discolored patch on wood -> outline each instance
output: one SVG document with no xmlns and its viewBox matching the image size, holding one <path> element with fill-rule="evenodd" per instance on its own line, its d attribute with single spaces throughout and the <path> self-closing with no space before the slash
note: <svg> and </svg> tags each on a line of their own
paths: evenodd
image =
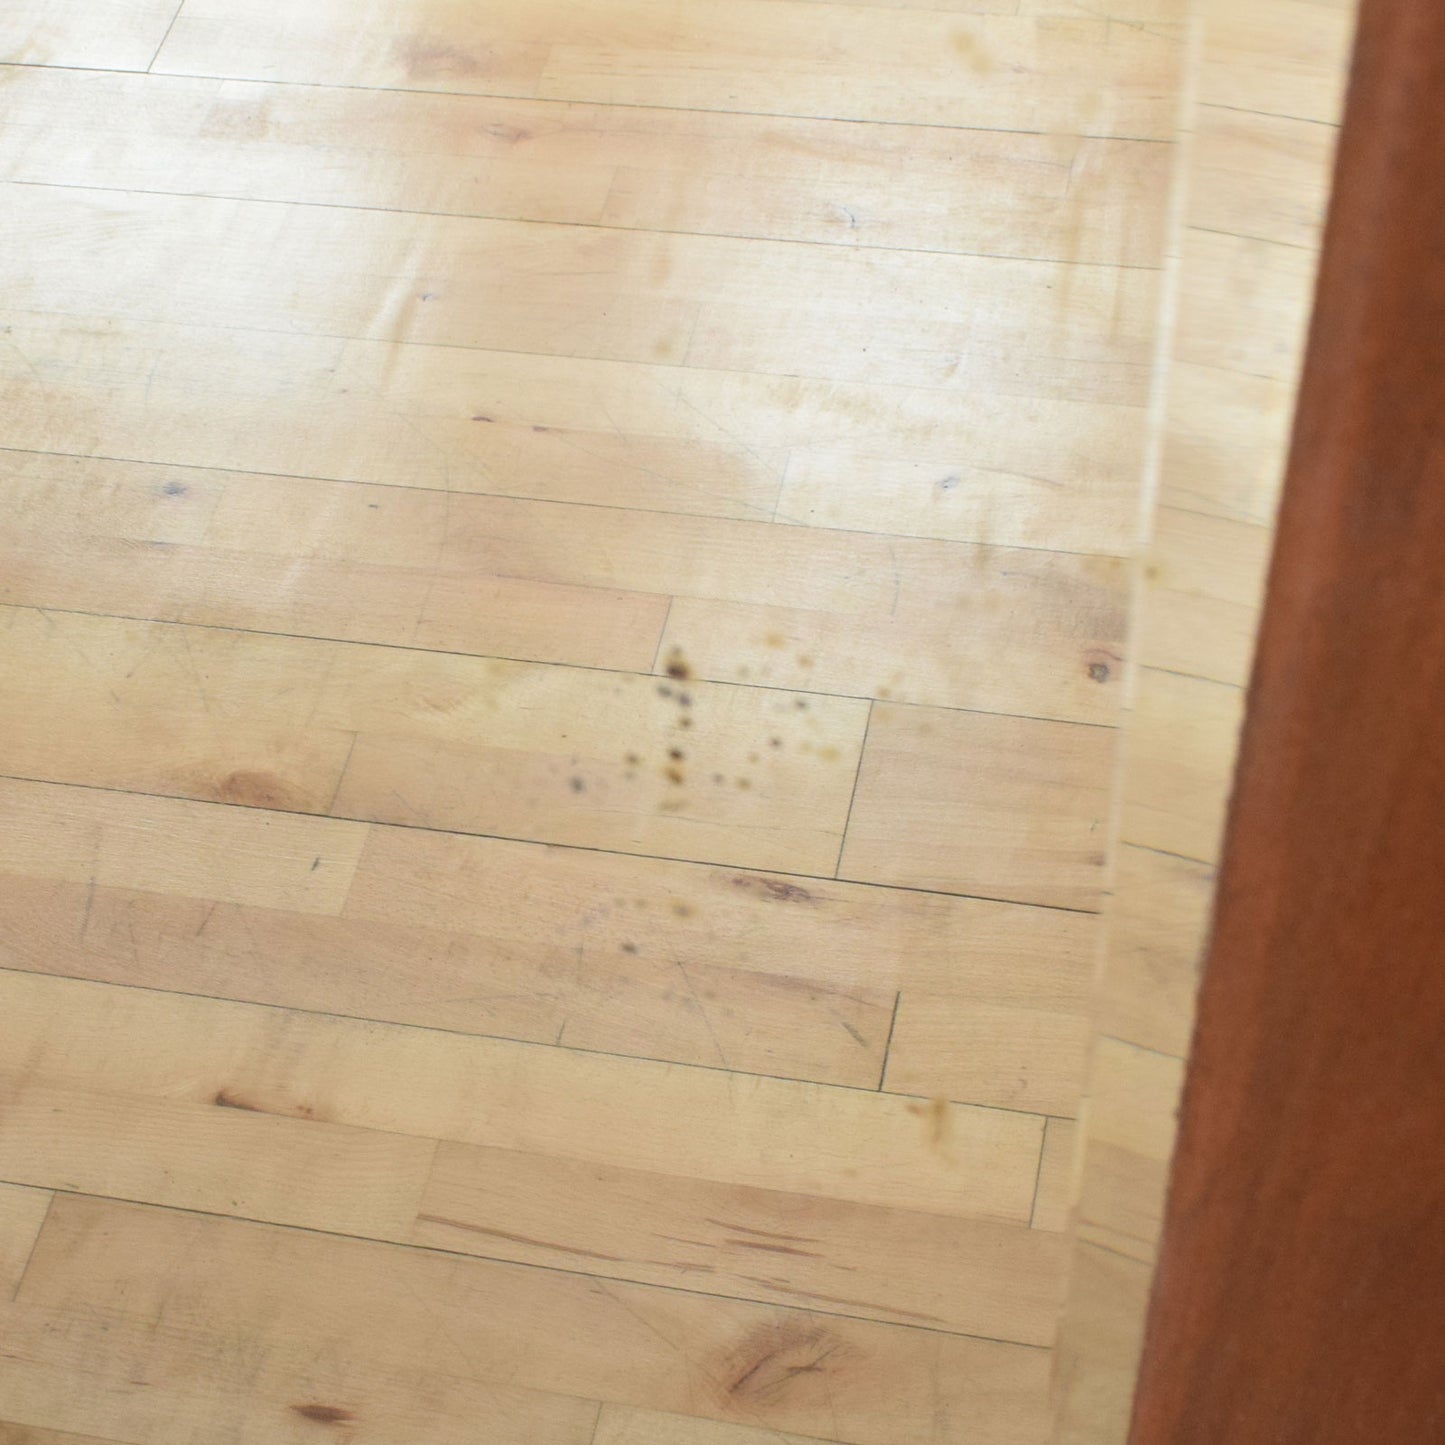
<svg viewBox="0 0 1445 1445">
<path fill-rule="evenodd" d="M 275 774 L 250 770 L 236 770 L 227 775 L 216 787 L 216 796 L 221 801 L 252 807 L 276 809 L 290 809 L 300 806 L 298 796 L 289 784 Z"/>
<path fill-rule="evenodd" d="M 485 67 L 482 61 L 471 52 L 441 39 L 422 35 L 416 35 L 399 40 L 392 45 L 393 58 L 406 69 L 408 77 L 414 80 L 425 80 L 449 76 L 476 76 L 484 73 Z"/>
<path fill-rule="evenodd" d="M 769 1405 L 803 1392 L 820 1394 L 827 1389 L 826 1377 L 837 1372 L 846 1361 L 847 1351 L 843 1341 L 823 1326 L 792 1321 L 760 1326 L 750 1331 L 726 1359 L 722 1373 L 724 1400 L 735 1405 L 739 1402 Z"/>
<path fill-rule="evenodd" d="M 778 878 L 747 874 L 739 874 L 732 877 L 733 886 L 755 893 L 759 896 L 780 901 L 807 903 L 816 901 L 814 894 L 800 885 Z"/>
<path fill-rule="evenodd" d="M 353 1412 L 341 1407 L 315 1403 L 290 1405 L 289 1410 L 302 1418 L 320 1424 L 340 1425 L 352 1422 L 357 1418 Z"/>
</svg>

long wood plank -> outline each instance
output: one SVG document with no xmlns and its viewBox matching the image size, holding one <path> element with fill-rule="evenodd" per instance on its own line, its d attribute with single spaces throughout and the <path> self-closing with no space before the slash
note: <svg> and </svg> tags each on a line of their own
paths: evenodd
<svg viewBox="0 0 1445 1445">
<path fill-rule="evenodd" d="M 98 1096 L 111 1092 L 163 1105 L 274 1116 L 303 1130 L 311 1121 L 687 1178 L 951 1216 L 1028 1223 L 1044 1125 L 1040 1117 L 884 1094 L 352 1020 L 0 970 L 11 1049 L 4 1068 L 14 1090 L 36 1087 Z"/>
<path fill-rule="evenodd" d="M 904 1328 L 713 1299 L 478 1260 L 467 1261 L 253 1225 L 80 1199 L 59 1200 L 9 1324 L 0 1375 L 27 1385 L 35 1373 L 85 1358 L 94 1381 L 83 1397 L 53 1403 L 54 1424 L 89 1427 L 110 1401 L 94 1399 L 138 1358 L 156 1385 L 130 1394 L 128 1430 L 150 1445 L 161 1409 L 184 1421 L 187 1411 L 234 1403 L 255 1422 L 325 1418 L 390 1439 L 452 1440 L 458 1404 L 497 1439 L 586 1439 L 570 1432 L 584 1415 L 590 1431 L 601 1400 L 817 1435 L 838 1429 L 854 1445 L 924 1445 L 966 1427 L 982 1445 L 1024 1445 L 1037 1439 L 1046 1403 L 1047 1352 Z M 398 1408 L 445 1381 L 429 1404 L 436 1423 L 414 1436 L 395 1418 Z M 534 1416 L 530 1438 L 502 1413 L 508 1408 L 558 1412 L 556 1435 Z M 155 1333 L 155 1320 L 183 1307 L 187 1329 Z M 264 1334 L 268 1346 L 259 1360 L 233 1346 Z"/>
<path fill-rule="evenodd" d="M 10 706 L 0 732 L 9 771 L 17 775 L 283 808 L 762 867 L 831 873 L 843 832 L 868 710 L 860 701 L 564 668 L 10 608 L 0 615 L 6 638 L 4 665 Z M 103 754 L 91 742 L 101 732 L 110 740 Z"/>
<path fill-rule="evenodd" d="M 1170 149 L 1159 143 L 1059 135 L 892 126 L 442 94 L 416 94 L 35 69 L 10 73 L 0 131 L 0 178 L 33 182 L 402 210 L 1083 262 L 1157 266 L 1162 256 L 1162 208 Z"/>
<path fill-rule="evenodd" d="M 1052 1343 L 1064 1272 L 1066 1240 L 1041 1230 L 745 1188 L 727 1188 L 644 1172 L 444 1143 L 418 1210 L 412 1242 L 468 1253 L 899 1323 L 1041 1345 Z"/>
<path fill-rule="evenodd" d="M 966 1075 L 951 1052 L 910 1037 L 917 989 L 927 1014 L 990 1013 L 992 1054 L 1028 1052 L 1037 1041 L 1037 1024 L 1084 1008 L 1091 965 L 1093 920 L 1057 911 L 496 840 L 473 838 L 37 783 L 0 780 L 0 805 L 8 824 L 0 855 L 0 957 L 9 967 L 615 1053 L 866 1087 L 879 1084 L 890 1030 L 915 1092 L 972 1103 L 1019 1104 L 1012 1076 Z M 1031 1076 L 1055 1078 L 1059 1057 L 1037 1050 L 1027 1054 Z"/>
<path fill-rule="evenodd" d="M 1111 729 L 874 703 L 839 873 L 842 877 L 1083 909 L 1097 909 L 1105 862 L 1103 833 L 1114 734 Z M 1091 664 L 1107 673 L 1118 661 L 1111 656 Z"/>
<path fill-rule="evenodd" d="M 631 670 L 649 670 L 659 649 L 682 651 L 697 677 L 1099 722 L 1114 721 L 1116 689 L 1091 677 L 1088 663 L 1101 652 L 1123 647 L 1125 568 L 1115 561 L 749 523 L 252 475 L 221 475 L 86 459 L 0 453 L 12 519 L 0 550 L 0 596 L 5 602 Z"/>
<path fill-rule="evenodd" d="M 148 323 L 119 323 L 11 311 L 0 313 L 0 371 L 8 404 L 7 445 L 51 451 L 714 515 L 791 522 L 1123 555 L 1132 538 L 1141 413 L 1134 407 L 1011 396 L 961 395 L 943 407 L 938 390 L 811 381 L 559 357 L 490 353 Z"/>
<path fill-rule="evenodd" d="M 15 232 L 0 275 L 12 307 L 135 321 L 208 324 L 248 329 L 862 381 L 1129 404 L 1145 400 L 1157 275 L 1154 271 L 532 223 L 9 184 L 3 198 Z"/>
<path fill-rule="evenodd" d="M 1016 18 L 1012 5 L 983 0 L 981 15 L 770 0 L 630 0 L 620 5 L 598 0 L 507 0 L 481 10 L 449 0 L 402 7 L 376 0 L 360 9 L 345 0 L 314 0 L 301 15 L 280 16 L 266 0 L 189 0 L 155 65 L 159 72 L 832 117 L 1153 138 L 1169 137 L 1180 32 L 1173 20 L 1115 28 L 1107 18 L 1051 15 Z"/>
</svg>

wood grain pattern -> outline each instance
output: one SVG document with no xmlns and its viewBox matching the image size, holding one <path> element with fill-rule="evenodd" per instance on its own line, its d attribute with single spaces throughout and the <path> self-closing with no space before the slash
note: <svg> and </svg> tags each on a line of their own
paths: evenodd
<svg viewBox="0 0 1445 1445">
<path fill-rule="evenodd" d="M 242 1111 L 524 1152 L 738 1185 L 1002 1222 L 1028 1223 L 1044 1121 L 1038 1116 L 812 1084 L 373 1023 L 7 971 L 0 978 L 16 1052 L 6 1071 L 17 1087 L 37 1086 L 200 1106 L 216 1117 Z M 186 1149 L 168 1150 L 167 1167 L 204 1167 Z"/>
<path fill-rule="evenodd" d="M 1158 266 L 1168 145 L 1074 135 L 888 126 L 640 107 L 309 87 L 37 70 L 10 74 L 0 126 L 0 177 L 33 183 L 368 207 L 522 220 L 1153 267 Z M 318 147 L 325 147 L 325 169 L 307 163 Z M 1289 166 L 1275 169 L 1288 185 Z"/>
<path fill-rule="evenodd" d="M 356 9 L 337 0 L 320 0 L 284 22 L 265 0 L 191 0 L 167 40 L 155 68 L 170 73 L 760 112 L 995 128 L 1003 115 L 1019 130 L 1167 138 L 1178 26 L 1136 25 L 1120 36 L 1104 18 L 1016 17 L 985 0 L 980 15 L 779 0 L 744 0 L 741 5 L 692 0 L 680 5 L 633 0 L 620 7 L 509 0 L 482 16 L 458 3 L 371 4 L 358 31 Z M 826 50 L 816 46 L 820 26 L 830 39 Z M 907 75 L 906 91 L 891 83 Z"/>
<path fill-rule="evenodd" d="M 367 1445 L 760 1445 L 1041 1445 L 1067 1257 L 1084 1033 L 1106 881 L 1104 817 L 1130 658 L 1129 606 L 1189 0 L 813 0 L 310 0 L 20 1 L 0 18 L 0 185 L 7 223 L 0 322 L 0 690 L 0 1182 L 5 1263 L 36 1252 L 1 1323 L 0 1428 L 30 1445 L 302 1445 L 329 1435 Z M 1257 527 L 1268 489 L 1215 425 L 1228 395 L 1198 410 L 1196 512 Z M 1289 169 L 1310 139 L 1285 129 L 1255 157 L 1217 156 L 1246 209 L 1257 159 L 1277 200 L 1257 229 L 1227 217 L 1221 232 L 1279 248 L 1309 200 Z M 1169 668 L 1171 637 L 1247 600 L 1245 568 L 1213 580 L 1179 562 L 1176 632 L 1145 643 Z M 1220 241 L 1214 297 L 1273 295 L 1300 267 Z M 1221 332 L 1197 368 L 1257 358 Z"/>
<path fill-rule="evenodd" d="M 1437 381 L 1445 361 L 1445 277 L 1440 216 L 1445 194 L 1436 141 L 1445 105 L 1445 18 L 1435 6 L 1364 1 L 1338 163 L 1221 878 L 1135 1415 L 1138 1441 L 1325 1441 L 1437 1433 L 1445 1419 L 1445 1389 L 1434 1363 L 1444 1345 L 1445 1250 L 1432 1223 L 1444 1201 L 1435 1151 L 1445 1120 L 1438 1041 L 1445 1018 L 1441 968 L 1445 729 L 1437 700 L 1445 637 L 1438 601 L 1445 576 L 1437 538 L 1445 513 Z"/>
<path fill-rule="evenodd" d="M 362 341 L 394 342 L 861 382 L 872 381 L 1127 405 L 1145 401 L 1156 276 L 1151 270 L 836 247 L 457 217 L 8 184 L 5 201 L 21 239 L 5 253 L 6 298 L 15 309 L 110 317 L 118 321 L 207 325 Z M 211 257 L 204 272 L 184 264 L 200 249 Z M 941 290 L 955 299 L 945 312 L 936 305 Z M 1061 309 L 1055 294 L 1066 287 L 1070 305 Z M 377 276 L 397 277 L 379 290 Z"/>
<path fill-rule="evenodd" d="M 680 651 L 699 678 L 1041 715 L 1076 721 L 1113 722 L 1117 690 L 1090 677 L 1088 660 L 1123 643 L 1125 568 L 1115 561 L 749 523 L 329 482 L 6 453 L 0 464 L 13 504 L 0 598 L 29 605 L 645 672 L 659 652 Z M 1016 656 L 1018 668 L 1001 675 L 986 665 L 1002 649 Z"/>
<path fill-rule="evenodd" d="M 1021 719 L 874 704 L 840 872 L 841 876 L 1083 909 L 1095 909 L 1102 876 L 1106 780 L 1113 740 L 1109 730 Z M 1101 660 L 1090 665 L 1107 672 L 1110 664 Z"/>
<path fill-rule="evenodd" d="M 829 1427 L 833 1411 L 846 1411 L 858 1445 L 923 1445 L 936 1435 L 935 1419 L 952 1432 L 966 1424 L 980 1441 L 1010 1445 L 1033 1438 L 1044 1404 L 1047 1356 L 1041 1351 L 691 1295 L 628 1284 L 599 1284 L 569 1275 L 137 1207 L 69 1199 L 57 1203 L 53 1228 L 20 1297 L 37 1324 L 66 1307 L 92 1321 L 65 1339 L 35 1328 L 11 1339 L 19 1364 L 0 1363 L 0 1377 L 14 1377 L 91 1352 L 100 1386 L 118 1382 L 126 1353 L 157 1313 L 183 1297 L 192 1316 L 185 1349 L 213 1369 L 212 1396 L 278 1428 L 298 1404 L 343 1411 L 381 1440 L 383 1428 L 400 1429 L 419 1385 L 439 1390 L 431 1412 L 453 1425 L 498 1420 L 502 1440 L 554 1428 L 553 1440 L 587 1439 L 600 1399 L 626 1405 L 643 1398 L 681 1413 L 814 1434 Z M 203 1396 L 178 1399 L 164 1385 L 140 1396 L 132 1408 L 153 1440 L 156 1408 L 215 1410 Z M 239 1326 L 264 1327 L 272 1344 L 261 1370 L 233 1357 L 224 1341 Z M 566 1325 L 563 1348 L 546 1320 Z"/>
</svg>

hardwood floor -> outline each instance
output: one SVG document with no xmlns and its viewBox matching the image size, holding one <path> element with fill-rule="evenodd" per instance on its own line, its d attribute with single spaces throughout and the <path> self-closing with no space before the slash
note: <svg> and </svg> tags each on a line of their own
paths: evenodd
<svg viewBox="0 0 1445 1445">
<path fill-rule="evenodd" d="M 1090 1018 L 1154 361 L 1186 0 L 1118 0 L 1101 15 L 1064 0 L 498 0 L 21 0 L 0 16 L 2 189 L 0 652 L 0 1445 L 461 1445 L 1040 1445 L 1046 1435 Z M 1156 845 L 1209 829 L 1218 799 L 1172 811 L 1191 784 L 1164 751 Z M 1229 727 L 1173 678 L 1151 703 L 1184 728 Z M 1181 550 L 1228 552 L 1246 601 L 1255 565 L 1181 511 Z"/>
</svg>

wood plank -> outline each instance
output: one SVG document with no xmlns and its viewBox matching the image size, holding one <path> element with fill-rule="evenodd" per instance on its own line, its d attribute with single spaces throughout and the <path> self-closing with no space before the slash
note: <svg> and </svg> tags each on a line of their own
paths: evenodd
<svg viewBox="0 0 1445 1445">
<path fill-rule="evenodd" d="M 1122 648 L 1126 570 L 1114 561 L 735 522 L 251 475 L 219 475 L 104 461 L 3 453 L 0 465 L 15 516 L 2 551 L 5 602 L 631 670 L 650 670 L 672 599 L 664 650 L 682 650 L 700 678 L 935 703 L 1092 721 L 1113 721 L 1116 690 L 1090 677 L 1089 661 Z M 1006 672 L 987 665 L 1002 652 L 1014 660 Z"/>
<path fill-rule="evenodd" d="M 988 15 L 960 17 L 939 12 L 767 0 L 602 3 L 508 0 L 481 13 L 446 0 L 415 7 L 372 2 L 358 28 L 356 8 L 337 0 L 316 0 L 302 16 L 277 17 L 262 0 L 190 0 L 155 65 L 159 72 L 683 107 L 1163 139 L 1172 133 L 1171 95 L 1178 50 L 1178 26 L 1167 22 L 1118 33 L 1104 20 Z M 816 44 L 820 32 L 830 38 L 825 52 Z"/>
<path fill-rule="evenodd" d="M 276 1117 L 252 1110 L 243 1098 L 218 1089 L 211 1098 L 183 1102 L 128 1092 L 120 1079 L 93 1090 L 49 1086 L 43 1073 L 28 1077 L 7 1066 L 0 1074 L 0 1147 L 7 1171 L 19 1182 L 254 1218 L 313 1229 L 385 1239 L 404 1239 L 417 1212 L 436 1145 L 429 1140 L 300 1118 Z"/>
<path fill-rule="evenodd" d="M 1077 1109 L 1084 1079 L 1091 1025 L 1085 997 L 1073 1013 L 968 1001 L 914 990 L 902 995 L 883 1084 L 892 1091 L 977 1102 L 1071 1117 Z"/>
<path fill-rule="evenodd" d="M 1090 971 L 1092 919 L 1047 910 L 415 830 L 372 827 L 349 880 L 344 909 L 323 883 L 351 823 L 50 785 L 0 779 L 0 804 L 18 846 L 0 856 L 0 957 L 9 967 L 498 1036 L 754 1072 L 873 1087 L 879 1080 L 898 990 L 919 989 L 949 1008 L 990 1003 L 1020 1013 L 1082 1006 Z M 253 841 L 218 860 L 217 841 L 237 834 Z M 297 833 L 279 857 L 267 849 Z M 96 869 L 98 849 L 115 877 Z"/>
<path fill-rule="evenodd" d="M 1186 282 L 1181 291 L 1174 354 L 1180 363 L 1291 383 L 1297 378 L 1313 293 L 1316 260 L 1315 251 L 1254 238 L 1191 230 L 1186 234 L 1181 265 Z"/>
<path fill-rule="evenodd" d="M 16 235 L 1 272 L 12 307 L 141 322 L 189 323 L 347 338 L 876 382 L 1139 405 L 1146 393 L 1157 274 L 1149 270 L 880 250 L 455 217 L 10 184 L 4 196 Z"/>
<path fill-rule="evenodd" d="M 10 1298 L 21 1281 L 52 1200 L 52 1192 L 13 1183 L 0 1183 L 0 1298 Z"/>
<path fill-rule="evenodd" d="M 1160 496 L 1166 506 L 1268 526 L 1272 525 L 1278 500 L 1295 396 L 1294 378 L 1279 380 L 1177 361 L 1171 364 Z"/>
<path fill-rule="evenodd" d="M 1197 108 L 1191 169 L 1194 179 L 1186 203 L 1190 226 L 1315 250 L 1322 226 L 1337 129 L 1327 121 L 1306 121 L 1205 105 Z"/>
<path fill-rule="evenodd" d="M 1152 1279 L 1150 1266 L 1096 1244 L 1081 1240 L 1076 1247 L 1066 1325 L 1071 1348 L 1067 1356 L 1061 1352 L 1057 1390 L 1059 1405 L 1054 1424 L 1053 1445 L 1098 1445 L 1104 1441 L 1127 1440 Z"/>
<path fill-rule="evenodd" d="M 1131 759 L 1123 793 L 1120 840 L 1207 864 L 1217 860 L 1245 699 L 1239 687 L 1147 669 L 1140 670 L 1130 748 Z"/>
<path fill-rule="evenodd" d="M 368 831 L 362 824 L 261 810 L 229 811 L 181 801 L 51 786 L 0 779 L 7 829 L 0 841 L 0 872 L 9 877 L 54 880 L 110 891 L 164 894 L 182 899 L 272 908 L 302 915 L 340 913 L 353 883 Z"/>
<path fill-rule="evenodd" d="M 444 1143 L 420 1206 L 411 1242 L 472 1254 L 903 1324 L 1039 1345 L 1052 1343 L 1064 1273 L 1065 1241 L 1038 1230 L 747 1188 L 725 1187 L 670 1176 Z"/>
<path fill-rule="evenodd" d="M 157 51 L 178 8 L 175 0 L 10 0 L 0 18 L 0 62 L 42 66 L 67 66 L 144 71 Z"/>
<path fill-rule="evenodd" d="M 809 498 L 779 518 L 867 530 L 918 531 L 951 539 L 1124 554 L 1132 538 L 1134 473 L 1142 446 L 1137 408 L 1011 396 L 969 395 L 942 409 L 937 389 L 833 383 L 555 357 L 539 357 L 145 323 L 86 324 L 81 319 L 4 311 L 0 371 L 11 408 L 7 437 L 11 446 L 163 462 L 754 519 L 772 518 L 785 465 L 810 471 Z M 990 499 L 1000 477 L 1014 477 L 1006 503 Z M 886 496 L 894 516 L 869 498 Z"/>
<path fill-rule="evenodd" d="M 1152 1261 L 1161 1226 L 1176 1129 L 1176 1112 L 1185 1076 L 1182 1061 L 1107 1037 L 1096 1042 L 1089 1085 L 1085 1163 L 1076 1207 L 1080 1237 L 1133 1258 Z"/>
<path fill-rule="evenodd" d="M 839 848 L 866 718 L 863 702 L 696 682 L 679 689 L 647 677 L 8 608 L 3 614 L 12 705 L 3 730 L 9 769 L 17 775 L 379 820 L 697 858 L 743 866 L 830 870 Z M 90 744 L 99 731 L 111 740 L 103 755 Z M 769 735 L 782 735 L 784 748 L 766 748 Z"/>
<path fill-rule="evenodd" d="M 1106 1035 L 1180 1058 L 1187 1056 L 1192 1032 L 1199 965 L 1206 938 L 1214 889 L 1214 869 L 1206 865 L 1121 843 L 1115 859 L 1115 901 L 1111 916 L 1111 940 L 1100 998 L 1100 1028 Z"/>
<path fill-rule="evenodd" d="M 78 1198 L 58 1205 L 20 1299 L 31 1315 L 28 1329 L 8 1335 L 22 1366 L 88 1356 L 91 1371 L 111 1380 L 135 1355 L 164 1377 L 158 1394 L 176 1395 L 202 1378 L 214 1399 L 239 1398 L 278 1422 L 306 1402 L 372 1421 L 387 1408 L 388 1385 L 400 1375 L 414 1391 L 450 1375 L 433 1412 L 446 1421 L 459 1396 L 473 1395 L 471 1429 L 494 1415 L 474 1397 L 497 1388 L 505 1400 L 533 1390 L 569 1423 L 582 1415 L 582 1397 L 814 1434 L 846 1421 L 845 1438 L 859 1445 L 922 1445 L 967 1427 L 983 1445 L 1025 1445 L 1042 1428 L 1047 1379 L 1047 1352 L 898 1327 L 719 1300 L 514 1266 Z M 189 1328 L 157 1337 L 150 1324 L 185 1298 Z M 245 1358 L 230 1341 L 267 1342 L 262 1361 Z M 292 1393 L 305 1360 L 313 1385 L 299 1397 Z M 530 1438 L 577 1439 L 563 1430 Z M 68 1330 L 46 1331 L 47 1322 L 64 1319 Z M 393 1423 L 391 1438 L 414 1438 Z"/>
<path fill-rule="evenodd" d="M 1211 0 L 1208 38 L 1199 73 L 1199 97 L 1204 103 L 1307 120 L 1335 122 L 1339 114 L 1356 8 L 1354 0 L 1272 0 L 1267 8 L 1242 0 Z"/>
<path fill-rule="evenodd" d="M 674 231 L 1139 266 L 1160 265 L 1169 147 L 1156 143 L 1060 135 L 865 124 L 461 95 L 387 92 L 36 70 L 10 74 L 0 132 L 0 178 L 33 182 Z"/>
<path fill-rule="evenodd" d="M 1102 834 L 1114 738 L 1111 729 L 875 703 L 840 869 L 842 877 L 1092 910 L 1097 907 L 1104 860 Z"/>
<path fill-rule="evenodd" d="M 1038 1116 L 958 1105 L 939 1107 L 885 1094 L 629 1059 L 5 971 L 0 976 L 14 1058 L 27 1061 L 26 1078 L 59 1089 L 210 1106 L 215 1113 L 250 1112 L 549 1156 L 588 1163 L 958 1217 L 1027 1223 L 1044 1123 Z"/>
<path fill-rule="evenodd" d="M 1147 590 L 1141 606 L 1137 649 L 1141 665 L 1243 686 L 1248 680 L 1272 537 L 1269 527 L 1161 506 L 1155 512 L 1154 535 L 1145 572 Z"/>
</svg>

